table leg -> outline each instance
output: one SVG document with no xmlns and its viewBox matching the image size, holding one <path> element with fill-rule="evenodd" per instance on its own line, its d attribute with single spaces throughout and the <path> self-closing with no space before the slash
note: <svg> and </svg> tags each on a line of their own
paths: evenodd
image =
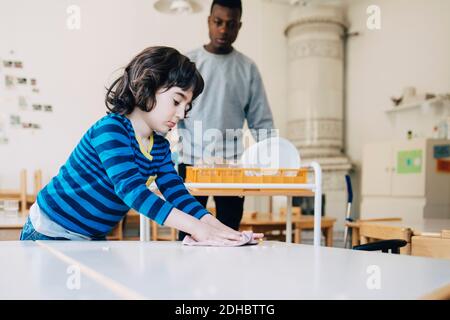
<svg viewBox="0 0 450 320">
<path fill-rule="evenodd" d="M 362 236 L 360 236 L 360 243 L 361 245 L 369 243 L 369 241 L 368 237 Z"/>
<path fill-rule="evenodd" d="M 287 203 L 286 222 L 286 243 L 292 243 L 292 196 L 287 196 Z"/>
<path fill-rule="evenodd" d="M 331 247 L 333 247 L 333 227 L 328 227 L 326 230 L 326 246 Z"/>
<path fill-rule="evenodd" d="M 320 165 L 313 161 L 310 165 L 314 170 L 315 175 L 314 204 L 314 247 L 320 247 L 321 243 L 321 224 L 322 202 L 322 173 Z"/>
<path fill-rule="evenodd" d="M 352 248 L 360 244 L 359 233 L 359 228 L 357 227 L 352 227 L 352 238 L 351 236 L 352 242 Z"/>
<path fill-rule="evenodd" d="M 298 243 L 297 244 L 301 243 L 301 235 L 302 229 L 296 226 L 294 233 L 294 243 Z"/>
<path fill-rule="evenodd" d="M 144 216 L 145 215 L 140 214 L 140 241 L 150 241 L 150 231 L 149 224 L 150 220 Z"/>
</svg>

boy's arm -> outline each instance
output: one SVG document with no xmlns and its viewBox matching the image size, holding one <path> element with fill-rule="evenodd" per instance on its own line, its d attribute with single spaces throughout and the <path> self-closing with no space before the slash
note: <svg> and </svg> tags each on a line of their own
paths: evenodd
<svg viewBox="0 0 450 320">
<path fill-rule="evenodd" d="M 214 226 L 203 222 L 203 219 L 200 221 L 192 216 L 185 213 L 181 211 L 176 208 L 174 208 L 168 216 L 165 222 L 165 225 L 185 232 L 191 235 L 195 240 L 200 241 L 221 241 L 234 240 L 239 241 L 241 236 L 240 233 L 232 229 L 228 230 L 220 228 L 217 228 Z M 212 215 L 211 218 L 216 219 Z"/>
<path fill-rule="evenodd" d="M 182 179 L 175 170 L 171 157 L 171 153 L 168 142 L 166 140 L 166 152 L 161 167 L 159 168 L 156 180 L 156 184 L 166 200 L 172 204 L 178 209 L 189 214 L 198 219 L 210 214 L 188 191 L 185 186 Z"/>
<path fill-rule="evenodd" d="M 162 225 L 173 208 L 172 204 L 163 200 L 153 193 L 147 188 L 145 178 L 140 174 L 139 169 L 135 161 L 135 156 L 131 144 L 130 136 L 121 123 L 110 121 L 110 122 L 100 126 L 93 131 L 91 135 L 91 144 L 98 155 L 102 164 L 106 171 L 108 177 L 114 185 L 114 189 L 116 193 L 126 205 Z"/>
<path fill-rule="evenodd" d="M 149 190 L 146 185 L 146 180 L 142 177 L 136 164 L 130 138 L 125 128 L 119 123 L 109 123 L 94 130 L 91 136 L 91 142 L 93 147 L 97 153 L 108 176 L 114 185 L 115 191 L 120 198 L 130 207 L 160 224 L 167 224 L 166 225 L 189 233 L 198 241 L 205 241 L 209 240 L 216 241 L 240 240 L 240 234 L 238 233 L 220 230 L 205 223 L 177 209 L 170 203 L 160 198 Z"/>
</svg>

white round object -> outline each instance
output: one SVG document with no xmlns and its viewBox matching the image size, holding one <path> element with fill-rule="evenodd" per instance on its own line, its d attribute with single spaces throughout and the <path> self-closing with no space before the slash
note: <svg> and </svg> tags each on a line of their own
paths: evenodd
<svg viewBox="0 0 450 320">
<path fill-rule="evenodd" d="M 241 164 L 243 167 L 254 168 L 263 168 L 278 169 L 282 168 L 291 169 L 298 169 L 300 166 L 300 156 L 296 147 L 288 140 L 278 137 L 274 137 L 259 142 L 248 148 L 243 154 L 241 160 Z"/>
</svg>

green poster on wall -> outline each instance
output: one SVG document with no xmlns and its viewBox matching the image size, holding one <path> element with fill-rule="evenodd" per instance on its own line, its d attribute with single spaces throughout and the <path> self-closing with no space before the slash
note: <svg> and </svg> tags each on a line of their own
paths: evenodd
<svg viewBox="0 0 450 320">
<path fill-rule="evenodd" d="M 422 170 L 422 150 L 417 150 L 399 151 L 397 155 L 397 173 L 402 174 L 420 173 Z"/>
</svg>

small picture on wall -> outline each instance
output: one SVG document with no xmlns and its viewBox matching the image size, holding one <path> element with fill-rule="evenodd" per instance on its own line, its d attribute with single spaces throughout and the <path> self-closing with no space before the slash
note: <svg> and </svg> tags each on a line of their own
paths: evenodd
<svg viewBox="0 0 450 320">
<path fill-rule="evenodd" d="M 18 99 L 19 108 L 23 110 L 25 110 L 27 107 L 28 106 L 26 98 L 23 96 L 19 96 Z"/>
<path fill-rule="evenodd" d="M 22 78 L 18 77 L 17 79 L 17 83 L 23 85 L 27 84 L 27 78 Z"/>
<path fill-rule="evenodd" d="M 13 87 L 14 85 L 14 77 L 10 75 L 5 75 L 5 83 L 6 87 Z"/>
<path fill-rule="evenodd" d="M 42 105 L 38 104 L 34 104 L 32 105 L 33 111 L 41 111 L 42 109 Z"/>
<path fill-rule="evenodd" d="M 19 69 L 23 68 L 23 64 L 22 61 L 14 61 L 14 67 L 17 68 L 21 68 Z"/>
<path fill-rule="evenodd" d="M 16 115 L 10 115 L 10 124 L 13 126 L 17 126 L 21 124 L 20 116 Z"/>
<path fill-rule="evenodd" d="M 0 145 L 5 144 L 9 143 L 8 142 L 8 138 L 5 136 L 1 136 L 0 134 Z"/>
<path fill-rule="evenodd" d="M 13 66 L 13 61 L 4 60 L 3 62 L 3 66 L 6 68 L 12 68 Z"/>
<path fill-rule="evenodd" d="M 32 89 L 32 92 L 34 93 L 38 93 L 41 91 L 39 89 L 35 87 L 35 88 Z"/>
<path fill-rule="evenodd" d="M 35 86 L 37 84 L 37 80 L 33 78 L 31 78 L 30 81 L 31 86 Z"/>
<path fill-rule="evenodd" d="M 53 112 L 53 109 L 51 105 L 45 105 L 44 107 L 44 111 L 47 112 Z"/>
<path fill-rule="evenodd" d="M 27 122 L 23 122 L 25 123 L 22 123 L 22 128 L 27 129 L 41 129 L 41 125 L 36 123 Z"/>
</svg>

